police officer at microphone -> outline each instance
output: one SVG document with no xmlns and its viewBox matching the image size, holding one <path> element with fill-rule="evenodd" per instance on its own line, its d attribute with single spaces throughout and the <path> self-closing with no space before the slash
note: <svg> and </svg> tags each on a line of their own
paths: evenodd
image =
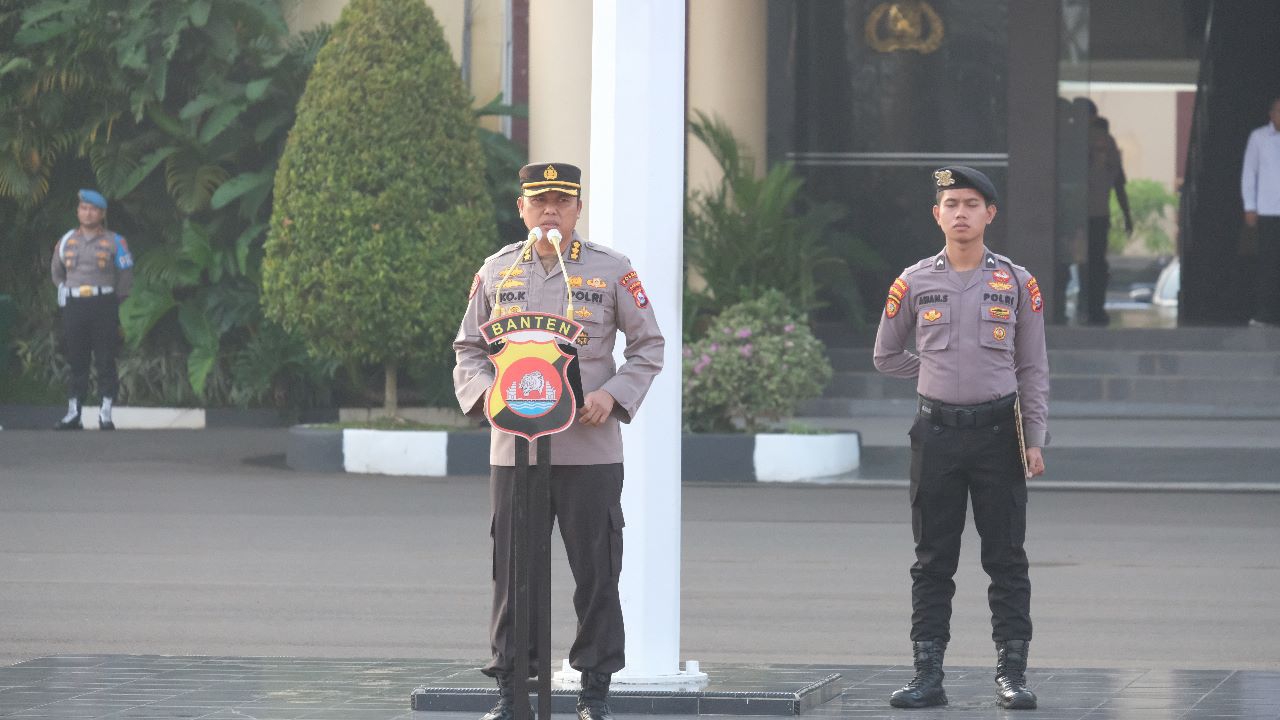
<svg viewBox="0 0 1280 720">
<path fill-rule="evenodd" d="M 611 676 L 625 665 L 623 619 L 618 588 L 622 559 L 622 516 L 623 454 L 620 423 L 632 420 L 663 362 L 664 340 L 640 278 L 625 256 L 605 246 L 589 242 L 575 231 L 583 207 L 580 169 L 568 163 L 533 163 L 519 170 L 522 191 L 516 205 L 535 242 L 514 242 L 488 258 L 472 282 L 468 306 L 454 344 L 457 362 L 454 373 L 455 390 L 462 411 L 478 418 L 495 374 L 480 327 L 494 318 L 520 311 L 566 314 L 566 282 L 575 308 L 572 319 L 584 326 L 576 347 L 584 395 L 573 426 L 551 437 L 551 507 L 562 536 L 575 583 L 573 601 L 579 628 L 569 654 L 570 665 L 582 674 L 577 709 L 580 720 L 610 720 L 608 701 Z M 536 673 L 536 637 L 530 639 L 531 658 L 516 658 L 508 606 L 510 541 L 512 529 L 511 486 L 515 476 L 513 436 L 493 430 L 491 437 L 491 484 L 494 591 L 490 628 L 492 658 L 482 671 L 496 679 L 501 700 L 482 720 L 510 720 L 513 714 L 512 672 Z M 615 367 L 613 351 L 619 330 L 625 335 L 624 364 Z M 530 463 L 536 463 L 537 444 L 530 448 Z"/>
<path fill-rule="evenodd" d="M 1029 271 L 984 246 L 985 229 L 996 217 L 997 190 L 984 173 L 969 167 L 951 166 L 936 170 L 933 215 L 946 238 L 943 250 L 904 269 L 890 288 L 876 338 L 874 361 L 878 370 L 894 377 L 917 378 L 918 411 L 909 433 L 911 442 L 910 499 L 917 560 L 911 569 L 914 679 L 891 696 L 891 706 L 911 708 L 946 704 L 942 665 L 950 633 L 951 604 L 968 499 L 972 497 L 975 526 L 981 538 L 981 562 L 990 579 L 988 594 L 997 656 L 996 679 L 998 704 L 1009 709 L 1035 708 L 1036 695 L 1026 687 L 1027 650 L 1032 634 L 1028 561 L 1024 548 L 1028 478 L 1043 473 L 1049 384 L 1044 328 L 1044 302 L 1037 282 Z"/>
<path fill-rule="evenodd" d="M 124 238 L 106 227 L 107 199 L 96 190 L 85 189 L 78 192 L 78 227 L 65 233 L 55 247 L 51 262 L 52 281 L 58 289 L 59 305 L 63 307 L 62 327 L 64 347 L 70 369 L 67 414 L 54 427 L 60 430 L 82 430 L 81 408 L 88 393 L 91 355 L 94 362 L 100 396 L 99 429 L 114 430 L 112 407 L 118 391 L 118 379 L 115 359 L 119 341 L 119 303 L 128 296 L 132 283 L 133 260 Z"/>
</svg>

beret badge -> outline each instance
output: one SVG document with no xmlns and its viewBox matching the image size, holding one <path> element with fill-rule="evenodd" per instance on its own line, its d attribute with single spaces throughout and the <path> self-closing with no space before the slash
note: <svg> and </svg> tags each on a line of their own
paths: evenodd
<svg viewBox="0 0 1280 720">
<path fill-rule="evenodd" d="M 955 184 L 955 180 L 953 177 L 951 170 L 940 170 L 933 173 L 938 187 L 948 187 Z"/>
</svg>

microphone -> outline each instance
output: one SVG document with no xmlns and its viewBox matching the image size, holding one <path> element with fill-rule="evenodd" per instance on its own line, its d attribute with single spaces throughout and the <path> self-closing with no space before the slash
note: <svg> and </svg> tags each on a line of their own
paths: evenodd
<svg viewBox="0 0 1280 720">
<path fill-rule="evenodd" d="M 533 242 L 540 241 L 543 236 L 543 232 L 540 226 L 536 226 L 531 228 L 528 235 L 528 241 Z"/>
<path fill-rule="evenodd" d="M 554 228 L 548 231 L 547 236 L 548 240 L 559 250 L 560 244 L 562 240 L 562 233 L 557 229 Z"/>
</svg>

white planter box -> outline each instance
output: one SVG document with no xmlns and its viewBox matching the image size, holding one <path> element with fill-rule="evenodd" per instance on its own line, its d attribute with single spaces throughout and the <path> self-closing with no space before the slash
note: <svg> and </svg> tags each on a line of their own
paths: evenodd
<svg viewBox="0 0 1280 720">
<path fill-rule="evenodd" d="M 200 408 L 143 407 L 124 406 L 115 406 L 112 411 L 112 420 L 118 430 L 138 429 L 203 429 L 206 425 L 205 410 Z M 98 429 L 99 406 L 83 406 L 81 414 L 83 426 L 87 429 Z"/>
<path fill-rule="evenodd" d="M 857 469 L 860 463 L 860 436 L 856 433 L 834 433 L 818 435 L 796 434 L 759 434 L 755 435 L 754 464 L 757 481 L 775 481 L 773 482 L 808 480 L 844 474 Z"/>
<path fill-rule="evenodd" d="M 447 476 L 447 455 L 448 433 L 441 431 L 397 431 L 346 429 L 343 433 L 343 447 L 344 469 L 349 472 L 394 475 Z"/>
</svg>

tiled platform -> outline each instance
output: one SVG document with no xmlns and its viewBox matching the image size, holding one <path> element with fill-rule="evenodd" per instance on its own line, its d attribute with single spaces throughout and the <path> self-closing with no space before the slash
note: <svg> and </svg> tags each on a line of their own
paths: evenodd
<svg viewBox="0 0 1280 720">
<path fill-rule="evenodd" d="M 826 704 L 840 695 L 842 686 L 840 673 L 804 666 L 738 666 L 721 666 L 711 671 L 709 686 L 697 689 L 671 689 L 637 688 L 615 682 L 611 690 L 610 706 L 613 713 L 670 716 L 725 715 L 794 716 Z M 411 709 L 429 711 L 465 711 L 475 715 L 482 714 L 496 703 L 497 695 L 493 681 L 477 672 L 472 664 L 459 664 L 455 677 L 447 680 L 445 685 L 435 683 L 415 689 L 411 699 Z M 562 690 L 552 687 L 551 714 L 575 715 L 576 690 Z"/>
<path fill-rule="evenodd" d="M 0 718 L 196 718 L 212 720 L 476 720 L 475 712 L 410 711 L 409 694 L 416 686 L 456 686 L 461 673 L 476 673 L 477 663 L 418 660 L 125 656 L 51 656 L 0 669 Z M 1022 714 L 1040 720 L 1099 720 L 1114 718 L 1141 720 L 1235 718 L 1274 720 L 1280 717 L 1280 672 L 1213 670 L 1160 671 L 1033 668 L 1028 677 L 1040 697 L 1040 709 L 1030 713 L 1010 713 L 994 706 L 990 668 L 948 668 L 946 682 L 951 705 L 929 710 L 893 710 L 886 705 L 887 694 L 911 677 L 909 666 L 750 665 L 702 665 L 714 682 L 707 690 L 757 688 L 772 678 L 839 674 L 843 695 L 804 713 L 818 718 L 1005 719 Z"/>
</svg>

